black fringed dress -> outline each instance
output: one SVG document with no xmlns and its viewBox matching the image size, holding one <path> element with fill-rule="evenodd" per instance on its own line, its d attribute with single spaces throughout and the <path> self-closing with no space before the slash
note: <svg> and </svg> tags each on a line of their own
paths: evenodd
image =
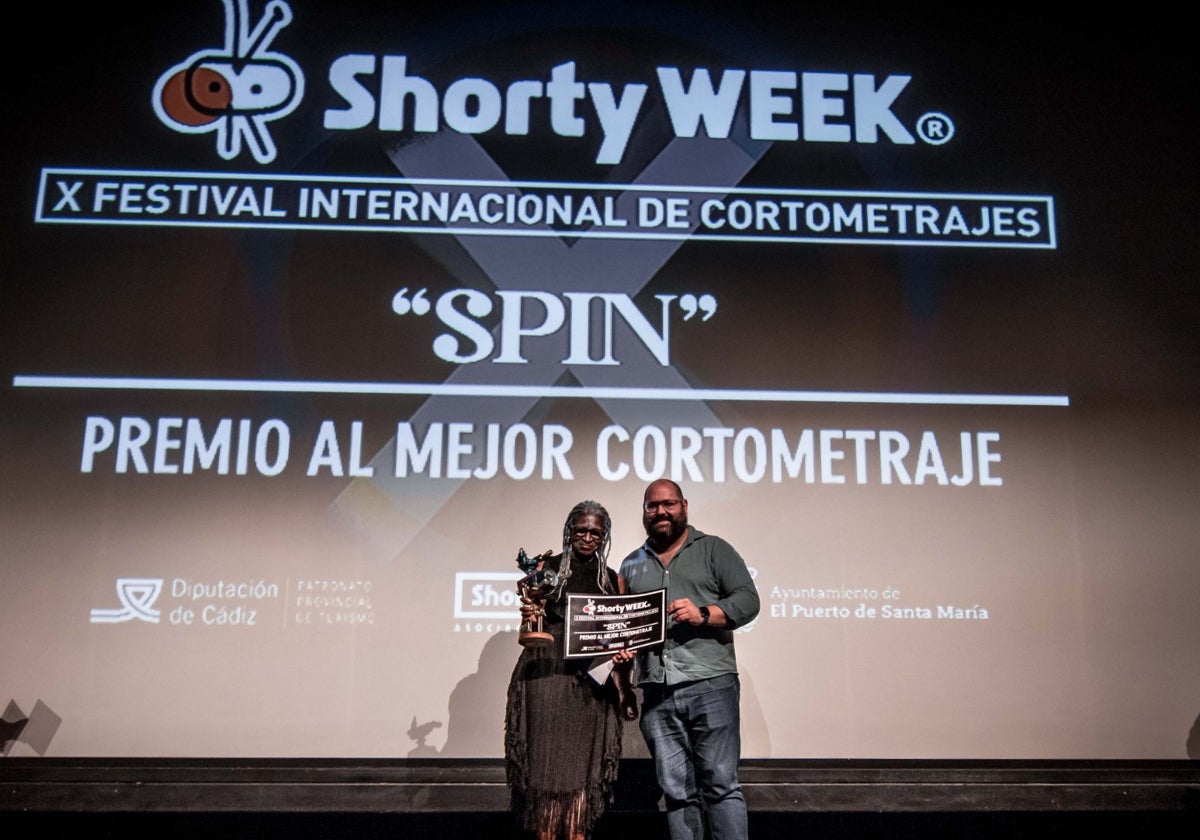
<svg viewBox="0 0 1200 840">
<path fill-rule="evenodd" d="M 505 741 L 507 779 L 511 790 L 513 810 L 523 828 L 536 834 L 570 837 L 589 833 L 610 800 L 621 751 L 621 725 L 616 688 L 611 678 L 601 687 L 586 674 L 590 659 L 564 659 L 564 637 L 566 594 L 602 594 L 597 583 L 597 557 L 583 564 L 576 558 L 561 601 L 547 603 L 543 629 L 553 634 L 555 644 L 522 649 L 508 688 Z M 562 555 L 547 559 L 545 568 L 557 570 Z M 612 592 L 617 592 L 616 573 L 608 569 Z"/>
</svg>

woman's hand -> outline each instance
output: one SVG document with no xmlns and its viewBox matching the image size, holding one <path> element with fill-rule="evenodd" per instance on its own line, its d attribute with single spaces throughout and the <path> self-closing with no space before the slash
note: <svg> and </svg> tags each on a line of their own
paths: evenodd
<svg viewBox="0 0 1200 840">
<path fill-rule="evenodd" d="M 545 614 L 544 609 L 544 603 L 535 601 L 523 596 L 520 599 L 520 611 L 523 623 L 527 625 L 533 625 L 537 619 Z"/>
<path fill-rule="evenodd" d="M 621 716 L 628 721 L 633 721 L 637 719 L 639 714 L 638 704 L 636 695 L 632 688 L 620 688 L 618 694 L 618 703 Z"/>
<path fill-rule="evenodd" d="M 614 665 L 613 677 L 618 693 L 618 707 L 621 717 L 628 721 L 636 720 L 639 714 L 637 697 L 632 685 L 632 661 L 635 657 L 634 651 L 628 650 L 623 650 L 614 654 L 612 658 Z"/>
</svg>

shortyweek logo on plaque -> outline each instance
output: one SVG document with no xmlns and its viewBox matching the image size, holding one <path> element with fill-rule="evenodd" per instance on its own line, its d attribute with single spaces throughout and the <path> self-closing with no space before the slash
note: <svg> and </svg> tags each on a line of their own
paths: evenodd
<svg viewBox="0 0 1200 840">
<path fill-rule="evenodd" d="M 634 595 L 601 596 L 593 595 L 568 595 L 568 609 L 567 658 L 588 657 L 662 644 L 665 637 L 665 589 Z"/>
</svg>

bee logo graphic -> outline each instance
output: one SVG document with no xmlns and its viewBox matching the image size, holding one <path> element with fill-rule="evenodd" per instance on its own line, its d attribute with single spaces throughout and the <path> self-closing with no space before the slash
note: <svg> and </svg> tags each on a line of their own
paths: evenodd
<svg viewBox="0 0 1200 840">
<path fill-rule="evenodd" d="M 200 50 L 164 72 L 155 83 L 152 100 L 156 115 L 166 126 L 184 134 L 216 133 L 218 155 L 229 161 L 239 156 L 244 142 L 260 165 L 269 163 L 276 158 L 276 147 L 267 124 L 293 112 L 303 95 L 305 77 L 293 59 L 268 49 L 278 33 L 292 21 L 291 7 L 282 0 L 271 0 L 251 31 L 246 0 L 222 0 L 225 10 L 224 48 Z"/>
</svg>

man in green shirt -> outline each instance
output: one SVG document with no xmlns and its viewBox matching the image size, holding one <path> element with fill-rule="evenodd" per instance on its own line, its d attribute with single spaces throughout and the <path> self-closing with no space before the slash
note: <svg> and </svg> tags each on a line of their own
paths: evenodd
<svg viewBox="0 0 1200 840">
<path fill-rule="evenodd" d="M 647 541 L 623 561 L 620 572 L 625 592 L 638 593 L 666 589 L 667 625 L 665 644 L 638 652 L 639 684 L 643 690 L 641 727 L 655 762 L 657 776 L 665 797 L 672 840 L 705 838 L 705 814 L 714 840 L 747 837 L 746 808 L 736 769 L 740 753 L 739 687 L 732 630 L 753 620 L 759 611 L 759 596 L 744 561 L 728 542 L 688 526 L 688 504 L 678 484 L 662 478 L 648 485 L 642 510 Z"/>
</svg>

